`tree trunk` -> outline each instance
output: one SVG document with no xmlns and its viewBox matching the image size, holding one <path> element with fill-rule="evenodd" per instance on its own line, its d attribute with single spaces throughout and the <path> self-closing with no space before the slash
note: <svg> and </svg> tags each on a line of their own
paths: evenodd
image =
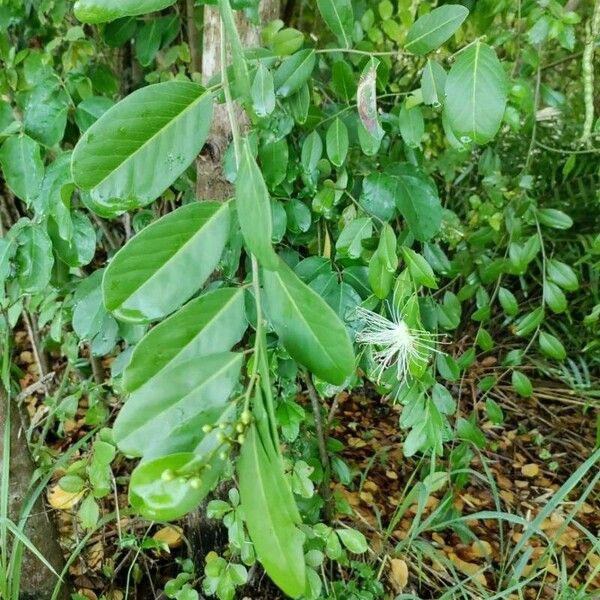
<svg viewBox="0 0 600 600">
<path fill-rule="evenodd" d="M 4 391 L 0 386 L 0 464 L 9 459 L 9 483 L 8 509 L 9 519 L 17 525 L 22 505 L 28 494 L 35 468 L 23 430 L 20 412 L 15 405 L 10 406 Z M 42 498 L 40 496 L 35 503 L 26 524 L 24 532 L 28 539 L 53 567 L 56 572 L 60 574 L 64 566 L 64 558 L 58 542 L 58 531 L 45 509 Z M 25 600 L 48 600 L 51 596 L 57 580 L 54 574 L 50 571 L 32 554 L 26 551 L 23 556 L 20 581 L 20 599 Z M 10 411 L 10 457 L 3 456 L 5 430 Z M 65 585 L 64 594 L 61 598 L 67 598 L 67 591 Z M 7 538 L 12 538 L 10 531 Z"/>
<path fill-rule="evenodd" d="M 223 177 L 222 160 L 229 143 L 231 131 L 225 105 L 216 105 L 212 128 L 204 150 L 197 160 L 197 179 L 196 194 L 199 199 L 214 200 L 224 200 L 230 198 L 233 193 L 232 185 Z M 220 53 L 221 25 L 218 6 L 206 5 L 204 9 L 204 26 L 202 64 L 202 77 L 205 84 L 220 72 L 221 66 Z M 243 48 L 260 46 L 260 28 L 249 23 L 242 11 L 235 11 L 235 19 Z M 259 11 L 261 25 L 279 17 L 280 11 L 280 0 L 262 0 Z M 244 118 L 240 108 L 238 114 L 242 123 Z"/>
</svg>

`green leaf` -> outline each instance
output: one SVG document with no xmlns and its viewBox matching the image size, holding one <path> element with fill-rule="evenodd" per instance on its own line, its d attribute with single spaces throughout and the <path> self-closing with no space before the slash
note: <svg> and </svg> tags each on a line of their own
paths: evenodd
<svg viewBox="0 0 600 600">
<path fill-rule="evenodd" d="M 512 316 L 516 315 L 518 312 L 518 303 L 516 298 L 512 292 L 506 288 L 500 286 L 498 293 L 498 298 L 503 310 L 507 315 Z"/>
<path fill-rule="evenodd" d="M 51 241 L 43 224 L 35 224 L 31 223 L 20 231 L 17 238 L 18 245 L 15 257 L 18 281 L 24 293 L 35 293 L 44 290 L 49 282 L 54 261 Z"/>
<path fill-rule="evenodd" d="M 352 311 L 360 304 L 361 299 L 358 293 L 348 284 L 344 282 L 340 283 L 335 273 L 320 275 L 310 282 L 309 287 L 317 292 L 322 299 L 331 307 L 342 320 L 346 319 L 351 311 Z"/>
<path fill-rule="evenodd" d="M 389 168 L 386 173 L 390 178 L 390 184 L 393 188 L 393 193 L 397 208 L 406 221 L 414 237 L 420 241 L 425 241 L 433 237 L 440 229 L 442 218 L 442 208 L 437 189 L 433 181 L 418 168 L 408 163 L 402 163 Z"/>
<path fill-rule="evenodd" d="M 77 107 L 75 114 L 75 121 L 82 132 L 85 132 L 90 127 L 108 110 L 114 106 L 114 101 L 109 98 L 98 96 L 92 96 L 82 101 Z"/>
<path fill-rule="evenodd" d="M 265 180 L 270 189 L 273 189 L 283 182 L 286 176 L 289 156 L 289 151 L 286 137 L 276 142 L 263 145 L 259 149 L 259 157 L 262 169 L 262 173 Z"/>
<path fill-rule="evenodd" d="M 112 259 L 105 273 L 103 284 L 104 301 L 107 309 L 119 319 L 134 322 L 146 322 L 166 316 L 178 308 L 198 290 L 217 265 L 229 234 L 229 203 L 203 202 L 183 206 L 148 226 L 126 244 Z"/>
<path fill-rule="evenodd" d="M 323 146 L 321 138 L 317 131 L 312 131 L 305 139 L 302 145 L 301 156 L 301 163 L 304 173 L 312 184 L 316 184 L 318 177 L 318 164 L 322 156 Z"/>
<path fill-rule="evenodd" d="M 362 208 L 369 213 L 384 221 L 388 221 L 396 214 L 396 187 L 391 179 L 389 175 L 377 171 L 370 174 L 364 178 L 359 202 Z"/>
<path fill-rule="evenodd" d="M 543 225 L 551 228 L 564 230 L 572 227 L 573 223 L 572 219 L 562 211 L 556 209 L 546 208 L 537 210 L 537 215 L 540 223 Z"/>
<path fill-rule="evenodd" d="M 296 29 L 288 27 L 277 32 L 273 37 L 270 44 L 274 52 L 279 56 L 290 55 L 301 49 L 304 42 L 304 34 Z"/>
<path fill-rule="evenodd" d="M 448 4 L 435 9 L 419 18 L 409 30 L 407 34 L 406 41 L 404 49 L 418 55 L 422 55 L 438 48 L 452 36 L 458 29 L 467 17 L 469 12 L 465 6 Z"/>
<path fill-rule="evenodd" d="M 393 285 L 394 277 L 398 264 L 398 260 L 396 252 L 396 238 L 391 225 L 385 224 L 382 230 L 378 246 L 369 263 L 368 276 L 368 280 L 372 290 L 378 298 L 383 299 L 387 298 Z"/>
<path fill-rule="evenodd" d="M 505 110 L 507 98 L 507 85 L 506 76 L 494 50 L 489 45 L 477 42 L 461 52 L 449 73 L 446 81 L 444 110 L 452 130 L 464 143 L 474 142 L 480 144 L 488 143 L 499 130 Z"/>
<path fill-rule="evenodd" d="M 480 429 L 468 420 L 462 417 L 460 417 L 457 421 L 456 427 L 458 436 L 463 439 L 471 442 L 480 448 L 484 448 L 486 445 L 486 439 Z"/>
<path fill-rule="evenodd" d="M 72 319 L 73 329 L 79 338 L 85 340 L 90 340 L 100 331 L 103 321 L 107 315 L 102 298 L 101 284 L 104 271 L 103 268 L 95 271 L 78 285 L 74 295 L 74 305 Z"/>
<path fill-rule="evenodd" d="M 317 0 L 318 9 L 327 25 L 337 38 L 341 46 L 345 48 L 350 48 L 352 44 L 352 34 L 354 23 L 354 15 L 351 0 Z"/>
<path fill-rule="evenodd" d="M 545 281 L 543 288 L 543 292 L 544 300 L 550 309 L 556 314 L 563 313 L 567 308 L 567 300 L 563 292 L 558 285 L 551 281 Z"/>
<path fill-rule="evenodd" d="M 515 330 L 515 334 L 518 336 L 526 336 L 533 332 L 542 322 L 544 318 L 544 311 L 542 307 L 539 307 L 526 314 L 518 320 Z"/>
<path fill-rule="evenodd" d="M 111 21 L 121 17 L 141 15 L 161 10 L 174 4 L 175 0 L 77 0 L 74 7 L 74 11 L 76 18 L 85 23 L 101 23 Z"/>
<path fill-rule="evenodd" d="M 423 115 L 420 105 L 408 109 L 405 101 L 401 108 L 399 116 L 399 126 L 401 135 L 405 143 L 410 147 L 419 147 L 425 130 Z"/>
<path fill-rule="evenodd" d="M 176 37 L 179 32 L 181 24 L 180 19 L 177 14 L 170 14 L 163 17 L 155 18 L 145 22 L 137 31 L 135 39 L 135 47 L 136 57 L 142 66 L 146 67 L 151 65 L 160 49 L 168 44 Z"/>
<path fill-rule="evenodd" d="M 297 92 L 306 81 L 310 78 L 316 62 L 316 55 L 314 49 L 304 49 L 285 59 L 274 73 L 274 82 L 277 95 L 284 98 L 288 97 Z"/>
<path fill-rule="evenodd" d="M 428 59 L 423 71 L 421 79 L 421 89 L 424 103 L 428 105 L 441 106 L 444 100 L 447 75 L 443 67 L 438 62 Z"/>
<path fill-rule="evenodd" d="M 58 77 L 54 76 L 39 81 L 27 95 L 27 99 L 24 109 L 24 125 L 26 133 L 33 138 L 46 146 L 53 146 L 62 140 L 66 127 L 70 98 L 64 89 Z"/>
<path fill-rule="evenodd" d="M 548 357 L 561 361 L 566 358 L 566 350 L 558 338 L 553 335 L 543 331 L 541 331 L 539 335 L 539 343 L 541 352 Z"/>
<path fill-rule="evenodd" d="M 238 174 L 236 178 L 236 204 L 239 222 L 246 245 L 264 267 L 271 269 L 277 266 L 277 257 L 271 244 L 273 228 L 270 196 L 261 172 L 252 153 L 249 141 L 245 139 L 243 145 Z"/>
<path fill-rule="evenodd" d="M 262 117 L 267 116 L 273 112 L 276 103 L 273 76 L 268 68 L 261 62 L 258 66 L 251 88 L 252 106 L 257 116 Z"/>
<path fill-rule="evenodd" d="M 134 92 L 106 112 L 84 133 L 74 150 L 72 160 L 72 170 L 75 183 L 89 194 L 92 201 L 122 211 L 150 203 L 166 190 L 185 170 L 199 153 L 207 137 L 212 120 L 213 96 L 197 84 L 183 81 L 170 81 L 145 87 Z"/>
<path fill-rule="evenodd" d="M 192 453 L 177 453 L 144 462 L 135 468 L 131 476 L 129 488 L 129 501 L 133 508 L 148 520 L 161 521 L 173 521 L 180 518 L 197 507 L 215 485 L 222 474 L 224 463 L 219 457 L 219 452 L 214 452 L 211 457 L 210 451 L 219 448 L 212 435 L 211 438 L 212 446 L 206 449 L 209 460 L 201 464 L 198 457 Z M 197 470 L 200 476 L 193 476 Z"/>
<path fill-rule="evenodd" d="M 347 128 L 341 119 L 336 118 L 327 130 L 326 137 L 326 144 L 327 154 L 331 163 L 337 167 L 340 167 L 345 161 L 347 154 L 349 145 L 348 132 Z"/>
<path fill-rule="evenodd" d="M 41 158 L 40 147 L 35 141 L 26 135 L 10 136 L 5 142 L 0 150 L 0 162 L 7 185 L 17 197 L 30 205 L 39 193 L 44 175 L 44 166 Z"/>
<path fill-rule="evenodd" d="M 305 563 L 303 549 L 304 536 L 297 527 L 300 521 L 290 487 L 284 477 L 282 460 L 272 447 L 271 438 L 266 439 L 260 434 L 256 424 L 252 424 L 241 450 L 237 466 L 241 502 L 250 536 L 258 558 L 269 576 L 289 597 L 298 598 L 305 592 Z"/>
<path fill-rule="evenodd" d="M 72 232 L 69 240 L 65 241 L 60 235 L 59 228 L 54 219 L 50 219 L 48 223 L 48 232 L 52 240 L 54 248 L 59 258 L 66 264 L 72 267 L 79 267 L 89 264 L 93 259 L 96 249 L 96 232 L 93 225 L 87 216 L 82 211 L 73 211 L 70 216 L 72 225 Z"/>
<path fill-rule="evenodd" d="M 95 527 L 100 515 L 100 508 L 92 495 L 88 494 L 81 504 L 78 511 L 78 517 L 84 529 L 92 529 Z"/>
<path fill-rule="evenodd" d="M 341 529 L 335 529 L 343 545 L 352 553 L 359 554 L 366 552 L 368 548 L 367 540 L 362 533 L 354 529 L 339 528 Z"/>
<path fill-rule="evenodd" d="M 141 456 L 151 458 L 170 453 L 196 451 L 201 448 L 205 435 L 202 429 L 204 425 L 214 426 L 225 411 L 227 401 L 238 380 L 243 358 L 241 354 L 227 352 L 198 357 L 174 364 L 161 370 L 157 375 L 133 392 L 125 403 L 114 424 L 113 433 L 114 439 L 121 451 L 130 456 Z"/>
<path fill-rule="evenodd" d="M 416 283 L 430 288 L 437 289 L 438 285 L 433 271 L 431 267 L 424 257 L 408 247 L 402 247 L 401 250 L 403 257 L 406 263 L 412 279 Z"/>
<path fill-rule="evenodd" d="M 281 259 L 277 271 L 263 271 L 265 296 L 268 317 L 283 345 L 292 357 L 322 379 L 335 385 L 341 385 L 354 371 L 354 353 L 347 330 L 336 314 L 324 301 L 320 296 L 302 282 Z"/>
<path fill-rule="evenodd" d="M 191 301 L 178 311 L 149 331 L 135 347 L 130 361 L 123 374 L 123 386 L 126 392 L 132 392 L 166 368 L 189 359 L 230 350 L 242 337 L 247 327 L 244 309 L 244 292 L 242 288 L 225 288 L 209 292 Z"/>
<path fill-rule="evenodd" d="M 533 393 L 533 387 L 531 382 L 527 376 L 519 371 L 513 370 L 512 377 L 512 384 L 515 389 L 519 395 L 526 398 L 530 397 Z"/>
<path fill-rule="evenodd" d="M 563 289 L 569 291 L 575 291 L 579 286 L 578 278 L 574 270 L 568 265 L 556 259 L 549 259 L 546 264 L 547 274 L 548 278 Z"/>
<path fill-rule="evenodd" d="M 357 86 L 352 68 L 345 60 L 337 60 L 332 67 L 332 75 L 331 86 L 335 94 L 345 103 L 350 103 L 356 94 Z"/>
<path fill-rule="evenodd" d="M 363 249 L 362 244 L 363 240 L 372 236 L 372 221 L 369 217 L 355 219 L 347 224 L 340 234 L 336 243 L 336 249 L 341 256 L 347 256 L 351 258 L 360 258 Z"/>
</svg>

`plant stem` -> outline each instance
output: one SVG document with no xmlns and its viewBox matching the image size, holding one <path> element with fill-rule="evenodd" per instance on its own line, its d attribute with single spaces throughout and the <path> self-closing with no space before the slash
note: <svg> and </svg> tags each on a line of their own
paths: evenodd
<svg viewBox="0 0 600 600">
<path fill-rule="evenodd" d="M 310 400 L 315 423 L 315 427 L 320 458 L 323 468 L 323 480 L 321 486 L 321 492 L 324 502 L 324 519 L 327 524 L 331 521 L 331 498 L 330 487 L 331 473 L 330 462 L 327 447 L 327 435 L 324 429 L 321 412 L 321 407 L 318 394 L 311 380 L 310 374 L 303 372 L 303 378 L 306 385 Z"/>
<path fill-rule="evenodd" d="M 26 327 L 31 344 L 33 352 L 38 368 L 38 378 L 43 379 L 48 373 L 48 361 L 42 347 L 37 324 L 26 309 L 23 313 L 23 320 Z"/>
<path fill-rule="evenodd" d="M 591 137 L 594 120 L 594 66 L 593 62 L 595 50 L 595 45 L 596 39 L 600 33 L 600 0 L 596 0 L 594 6 L 594 11 L 592 16 L 586 27 L 587 38 L 583 54 L 582 65 L 584 89 L 585 119 L 581 139 L 581 143 L 591 145 Z"/>
<path fill-rule="evenodd" d="M 239 169 L 241 154 L 241 136 L 236 116 L 228 78 L 227 67 L 226 34 L 233 38 L 237 38 L 237 43 L 241 46 L 237 32 L 232 24 L 233 18 L 228 0 L 220 0 L 219 4 L 221 12 L 221 38 L 220 42 L 222 82 L 227 112 L 231 127 L 236 165 Z M 256 324 L 254 354 L 254 360 L 249 382 L 245 392 L 244 411 L 248 410 L 251 396 L 258 379 L 259 369 L 259 354 L 263 337 L 262 308 L 260 294 L 259 269 L 257 258 L 251 253 L 252 281 L 256 310 Z M 230 18 L 227 24 L 224 18 L 227 14 Z M 232 40 L 232 45 L 236 44 Z"/>
</svg>

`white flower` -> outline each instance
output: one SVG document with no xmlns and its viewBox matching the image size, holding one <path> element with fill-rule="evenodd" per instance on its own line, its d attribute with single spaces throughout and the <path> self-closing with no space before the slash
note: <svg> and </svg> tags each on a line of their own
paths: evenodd
<svg viewBox="0 0 600 600">
<path fill-rule="evenodd" d="M 357 307 L 356 312 L 358 318 L 364 322 L 363 327 L 356 337 L 358 343 L 374 347 L 372 355 L 377 367 L 375 371 L 378 384 L 383 374 L 389 367 L 396 365 L 398 383 L 406 382 L 410 373 L 409 369 L 411 362 L 425 362 L 431 353 L 440 352 L 433 345 L 434 334 L 409 327 L 399 310 L 391 309 L 391 320 L 379 314 L 362 307 Z"/>
</svg>

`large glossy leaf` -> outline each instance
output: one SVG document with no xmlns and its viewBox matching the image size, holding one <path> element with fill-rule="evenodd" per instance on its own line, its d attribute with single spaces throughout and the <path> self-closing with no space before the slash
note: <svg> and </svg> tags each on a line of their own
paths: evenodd
<svg viewBox="0 0 600 600">
<path fill-rule="evenodd" d="M 180 310 L 149 331 L 135 347 L 131 360 L 124 372 L 123 387 L 128 392 L 134 391 L 167 367 L 194 357 L 198 357 L 230 350 L 242 337 L 247 327 L 244 309 L 244 290 L 240 288 L 225 288 L 209 292 L 191 301 Z"/>
<path fill-rule="evenodd" d="M 229 203 L 205 202 L 186 205 L 165 216 L 144 229 L 121 249 L 110 262 L 105 274 L 103 284 L 105 306 L 120 319 L 135 322 L 144 322 L 163 317 L 177 309 L 197 291 L 218 264 L 229 233 Z"/>
<path fill-rule="evenodd" d="M 347 330 L 338 317 L 322 298 L 299 279 L 284 262 L 280 260 L 278 269 L 274 271 L 263 271 L 265 297 L 267 302 L 268 317 L 283 345 L 292 357 L 322 379 L 336 385 L 342 384 L 354 371 L 354 353 Z"/>
<path fill-rule="evenodd" d="M 249 250 L 255 255 L 262 265 L 268 268 L 274 268 L 277 264 L 277 258 L 271 244 L 272 232 L 273 228 L 270 197 L 264 179 L 253 155 L 249 142 L 245 140 L 241 154 L 238 174 L 236 180 L 236 203 L 238 218 L 244 239 Z"/>
<path fill-rule="evenodd" d="M 467 8 L 461 5 L 456 5 L 448 4 L 435 9 L 418 19 L 410 29 L 407 34 L 405 46 L 406 50 L 418 55 L 422 55 L 436 49 L 449 39 L 465 20 L 469 12 Z"/>
<path fill-rule="evenodd" d="M 205 436 L 202 426 L 216 424 L 225 410 L 227 401 L 239 377 L 243 356 L 235 353 L 222 353 L 198 357 L 170 366 L 132 393 L 119 413 L 114 426 L 114 438 L 122 452 L 128 455 L 150 458 L 172 453 L 197 451 Z"/>
<path fill-rule="evenodd" d="M 311 49 L 305 49 L 299 51 L 285 59 L 278 68 L 274 74 L 274 84 L 278 96 L 282 97 L 286 97 L 290 96 L 299 90 L 304 83 L 308 80 L 314 68 L 316 60 L 315 50 Z"/>
<path fill-rule="evenodd" d="M 507 101 L 507 85 L 505 73 L 493 49 L 485 44 L 478 42 L 463 51 L 459 56 L 448 74 L 445 91 L 445 112 L 452 130 L 464 142 L 486 143 L 492 139 L 500 128 Z"/>
<path fill-rule="evenodd" d="M 73 152 L 72 170 L 75 183 L 89 194 L 93 203 L 114 206 L 116 211 L 144 205 L 153 201 L 177 179 L 195 158 L 204 144 L 212 121 L 213 96 L 198 84 L 182 81 L 170 81 L 145 87 L 136 91 L 107 111 L 85 132 Z"/>
<path fill-rule="evenodd" d="M 5 141 L 0 150 L 0 163 L 7 184 L 17 197 L 29 204 L 36 198 L 39 193 L 44 173 L 44 169 L 39 146 L 34 140 L 25 135 L 11 136 Z"/>
<path fill-rule="evenodd" d="M 281 458 L 274 448 L 266 427 L 259 428 L 255 423 L 250 429 L 241 451 L 237 466 L 241 500 L 248 530 L 258 558 L 269 576 L 287 595 L 296 599 L 304 593 L 305 585 L 305 563 L 303 549 L 304 536 L 297 527 L 300 521 L 291 490 L 284 476 Z"/>
<path fill-rule="evenodd" d="M 320 12 L 328 27 L 335 35 L 341 45 L 345 48 L 350 48 L 352 44 L 352 34 L 354 22 L 354 15 L 351 0 L 317 0 L 317 5 Z"/>
<path fill-rule="evenodd" d="M 75 4 L 74 8 L 75 16 L 81 21 L 87 23 L 101 23 L 111 21 L 122 17 L 140 15 L 156 11 L 161 10 L 175 3 L 175 0 L 78 0 Z"/>
<path fill-rule="evenodd" d="M 172 521 L 180 518 L 194 509 L 214 487 L 222 473 L 224 462 L 217 451 L 211 455 L 209 450 L 206 461 L 202 461 L 197 454 L 185 452 L 171 454 L 145 462 L 137 466 L 132 473 L 129 488 L 129 498 L 131 506 L 146 519 L 158 521 Z M 211 450 L 215 449 L 217 445 L 213 442 Z"/>
</svg>

